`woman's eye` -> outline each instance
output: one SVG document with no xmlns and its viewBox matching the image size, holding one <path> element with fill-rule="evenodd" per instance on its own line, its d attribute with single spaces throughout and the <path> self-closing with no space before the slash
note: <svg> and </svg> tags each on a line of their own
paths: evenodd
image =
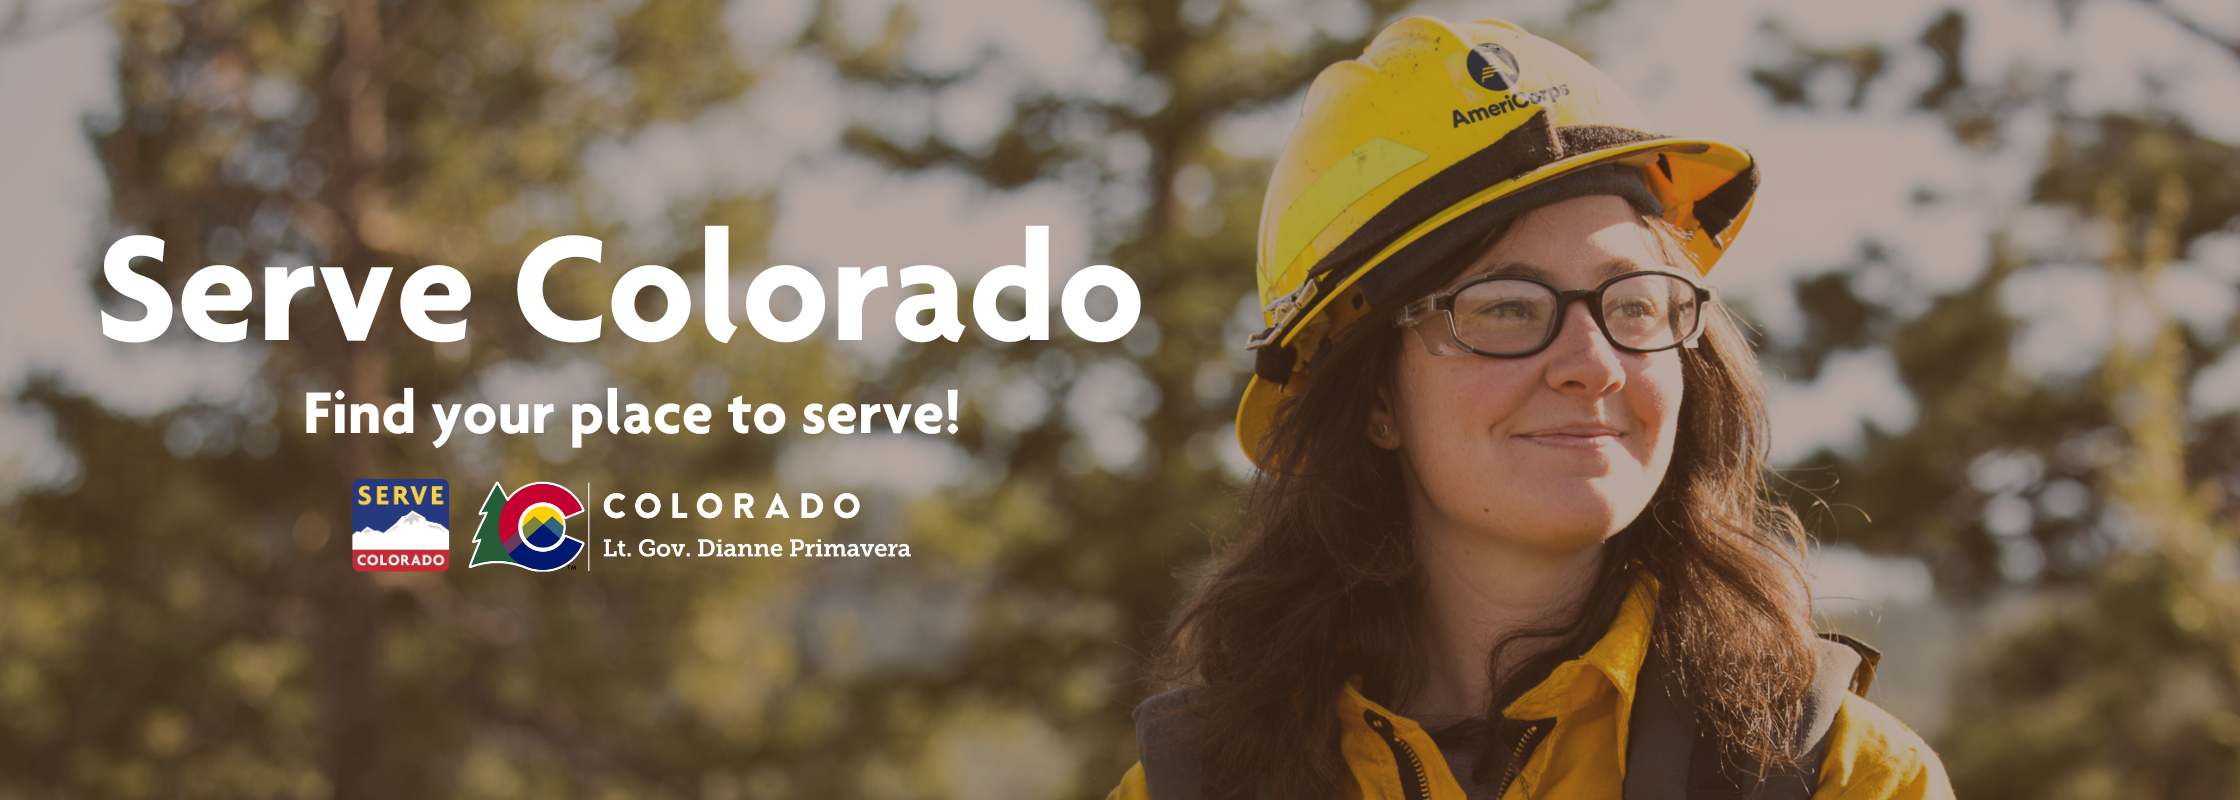
<svg viewBox="0 0 2240 800">
<path fill-rule="evenodd" d="M 1605 316 L 1612 318 L 1653 318 L 1659 316 L 1658 305 L 1652 300 L 1642 297 L 1617 298 L 1605 305 Z"/>
<path fill-rule="evenodd" d="M 1480 307 L 1476 313 L 1478 317 L 1504 320 L 1534 319 L 1539 315 L 1534 303 L 1522 300 L 1508 300 L 1488 303 Z"/>
</svg>

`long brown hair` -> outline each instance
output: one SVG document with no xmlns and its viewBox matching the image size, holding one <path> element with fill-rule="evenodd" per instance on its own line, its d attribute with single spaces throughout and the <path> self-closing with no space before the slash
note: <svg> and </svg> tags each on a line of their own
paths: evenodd
<svg viewBox="0 0 2240 800">
<path fill-rule="evenodd" d="M 1447 283 L 1507 232 L 1505 224 L 1373 305 L 1367 316 L 1338 334 L 1313 361 L 1313 384 L 1288 402 L 1270 437 L 1267 462 L 1251 485 L 1242 530 L 1214 559 L 1202 590 L 1184 607 L 1167 634 L 1160 673 L 1170 681 L 1196 685 L 1187 710 L 1212 796 L 1328 797 L 1348 772 L 1339 751 L 1340 722 L 1332 708 L 1345 681 L 1358 675 L 1368 696 L 1390 703 L 1422 688 L 1429 645 L 1422 628 L 1421 581 L 1398 454 L 1374 446 L 1365 435 L 1378 388 L 1391 381 L 1402 332 L 1385 323 L 1402 305 Z M 1763 385 L 1754 355 L 1723 309 L 1711 309 L 1702 341 L 1682 354 L 1684 388 L 1674 452 L 1664 481 L 1639 516 L 1606 543 L 1597 581 L 1573 618 L 1506 637 L 1486 658 L 1495 686 L 1486 719 L 1501 725 L 1501 708 L 1603 636 L 1639 570 L 1655 579 L 1658 589 L 1653 644 L 1727 750 L 1773 764 L 1795 763 L 1793 737 L 1816 661 L 1800 564 L 1805 533 L 1794 514 L 1770 501 L 1764 487 L 1767 432 Z M 1530 639 L 1534 655 L 1508 670 L 1494 671 L 1504 650 Z M 1669 248 L 1675 233 L 1659 219 L 1643 217 Z"/>
</svg>

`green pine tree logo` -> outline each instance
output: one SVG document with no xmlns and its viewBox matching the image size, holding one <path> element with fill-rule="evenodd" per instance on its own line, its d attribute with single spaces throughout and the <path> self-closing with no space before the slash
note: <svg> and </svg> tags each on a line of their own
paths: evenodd
<svg viewBox="0 0 2240 800">
<path fill-rule="evenodd" d="M 488 563 L 512 563 L 513 560 L 503 546 L 503 538 L 500 528 L 501 513 L 508 499 L 500 484 L 495 482 L 480 509 L 481 521 L 477 529 L 474 540 L 476 545 L 469 564 L 470 569 Z"/>
</svg>

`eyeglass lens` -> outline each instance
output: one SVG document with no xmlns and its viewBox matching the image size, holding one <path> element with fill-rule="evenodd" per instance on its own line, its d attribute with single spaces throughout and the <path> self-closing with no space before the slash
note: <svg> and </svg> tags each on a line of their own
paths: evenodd
<svg viewBox="0 0 2240 800">
<path fill-rule="evenodd" d="M 1515 353 L 1534 350 L 1551 337 L 1559 320 L 1556 293 L 1541 283 L 1517 279 L 1495 279 L 1468 286 L 1453 298 L 1454 331 L 1464 344 L 1487 353 Z M 1605 332 L 1617 346 L 1637 350 L 1656 350 L 1673 346 L 1695 329 L 1699 307 L 1693 285 L 1670 275 L 1644 274 L 1624 279 L 1603 288 L 1600 305 Z"/>
</svg>

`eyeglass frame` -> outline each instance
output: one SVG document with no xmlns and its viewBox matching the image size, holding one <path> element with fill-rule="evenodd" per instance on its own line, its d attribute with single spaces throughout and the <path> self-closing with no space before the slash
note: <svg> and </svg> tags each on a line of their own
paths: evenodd
<svg viewBox="0 0 2240 800">
<path fill-rule="evenodd" d="M 1577 300 L 1590 300 L 1589 313 L 1606 342 L 1619 351 L 1645 354 L 1680 348 L 1695 349 L 1708 320 L 1705 309 L 1718 302 L 1717 287 L 1703 285 L 1679 273 L 1660 270 L 1637 270 L 1609 278 L 1592 289 L 1563 290 L 1542 279 L 1523 275 L 1493 273 L 1482 275 L 1445 290 L 1409 303 L 1400 310 L 1393 322 L 1394 328 L 1411 329 L 1426 322 L 1434 311 L 1445 316 L 1448 339 L 1474 355 L 1496 358 L 1524 358 L 1539 354 L 1552 345 L 1560 335 L 1571 305 Z M 1525 281 L 1543 286 L 1557 298 L 1556 313 L 1544 339 L 1531 349 L 1514 353 L 1498 353 L 1481 350 L 1464 340 L 1457 329 L 1453 312 L 1454 298 L 1471 287 L 1496 280 Z M 1693 289 L 1698 308 L 1693 329 L 1670 344 L 1646 349 L 1621 344 L 1609 330 L 1602 306 L 1604 290 L 1618 283 L 1644 274 L 1676 279 Z M 1426 350 L 1435 356 L 1460 355 L 1465 353 L 1442 352 L 1429 341 L 1425 341 Z"/>
</svg>

